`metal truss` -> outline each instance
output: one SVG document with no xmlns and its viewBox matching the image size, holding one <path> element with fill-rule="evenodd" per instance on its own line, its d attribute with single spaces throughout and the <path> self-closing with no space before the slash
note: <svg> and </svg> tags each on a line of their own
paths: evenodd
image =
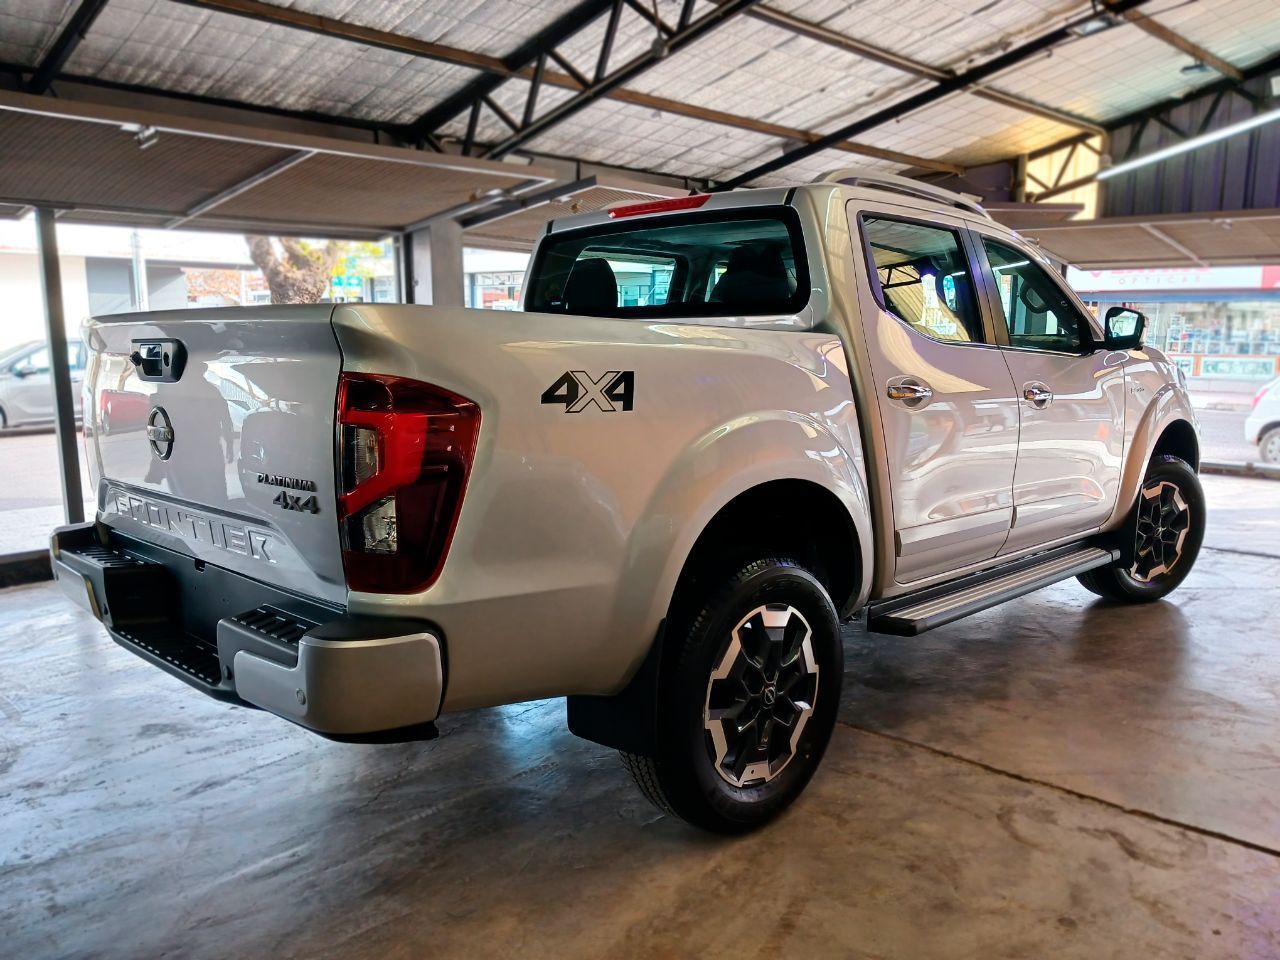
<svg viewBox="0 0 1280 960">
<path fill-rule="evenodd" d="M 741 186 L 829 148 L 836 141 L 860 135 L 953 94 L 988 81 L 1000 73 L 1039 55 L 1065 41 L 1078 38 L 1074 28 L 1094 17 L 1090 16 L 1073 21 L 1007 51 L 970 69 L 941 80 L 934 86 L 859 120 L 849 123 L 817 140 L 758 165 L 719 185 L 718 189 L 730 189 Z M 1115 0 L 1108 5 L 1108 10 L 1118 14 L 1141 6 L 1150 0 Z"/>
<path fill-rule="evenodd" d="M 1240 72 L 1240 79 L 1226 78 L 1201 88 L 1190 96 L 1172 98 L 1117 119 L 1107 124 L 1108 135 L 1131 127 L 1124 154 L 1114 159 L 1117 164 L 1136 158 L 1146 132 L 1152 125 L 1160 126 L 1182 141 L 1203 135 L 1213 129 L 1224 105 L 1233 97 L 1244 99 L 1255 112 L 1267 102 L 1244 85 L 1250 81 L 1280 71 L 1280 55 L 1274 55 L 1266 60 Z M 1039 192 L 1029 191 L 1028 199 L 1034 202 L 1045 201 L 1096 181 L 1096 173 L 1064 183 L 1062 179 L 1075 147 L 1082 144 L 1092 149 L 1086 142 L 1087 137 L 1074 137 L 1038 150 L 1028 155 L 1032 159 L 1050 155 L 1066 148 L 1068 152 L 1057 176 L 1049 183 L 1029 177 L 1041 188 Z M 1175 111 L 1191 102 L 1208 98 L 1208 106 L 1195 127 L 1181 127 L 1171 116 Z"/>
<path fill-rule="evenodd" d="M 518 119 L 500 108 L 491 95 L 501 82 L 501 78 L 480 78 L 432 110 L 410 128 L 411 136 L 426 137 L 466 109 L 468 117 L 462 152 L 469 154 L 476 148 L 476 132 L 482 110 L 488 109 L 509 129 L 506 136 L 483 151 L 484 157 L 499 158 L 616 90 L 756 4 L 759 0 L 728 0 L 696 19 L 692 19 L 693 0 L 684 0 L 678 22 L 672 26 L 638 0 L 588 0 L 569 15 L 557 21 L 514 54 L 507 65 L 513 74 L 529 80 L 523 111 Z M 620 66 L 612 67 L 611 61 L 624 6 L 628 6 L 655 27 L 655 38 L 651 49 Z M 556 48 L 607 11 L 608 18 L 592 77 L 578 68 Z M 538 98 L 547 79 L 549 61 L 560 67 L 568 81 L 558 83 L 576 90 L 572 96 L 546 111 L 538 112 Z"/>
</svg>

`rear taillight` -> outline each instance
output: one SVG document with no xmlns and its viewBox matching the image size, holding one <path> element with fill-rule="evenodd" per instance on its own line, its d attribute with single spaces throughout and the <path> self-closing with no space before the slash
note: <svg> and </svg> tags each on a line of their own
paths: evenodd
<svg viewBox="0 0 1280 960">
<path fill-rule="evenodd" d="M 1262 387 L 1255 395 L 1252 401 L 1251 409 L 1257 410 L 1256 409 L 1263 397 L 1267 394 L 1270 389 L 1271 385 L 1269 384 Z"/>
<path fill-rule="evenodd" d="M 475 450 L 480 421 L 477 404 L 441 388 L 405 378 L 342 373 L 338 392 L 339 511 L 345 572 L 349 589 L 368 592 L 399 593 L 417 592 L 431 585 L 440 573 L 455 528 Z"/>
</svg>

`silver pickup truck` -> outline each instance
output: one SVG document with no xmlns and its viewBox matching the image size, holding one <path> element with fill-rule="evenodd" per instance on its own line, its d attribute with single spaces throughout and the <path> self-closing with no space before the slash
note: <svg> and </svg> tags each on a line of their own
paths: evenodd
<svg viewBox="0 0 1280 960">
<path fill-rule="evenodd" d="M 1179 370 L 1142 341 L 1144 318 L 1119 308 L 1095 320 L 1041 254 L 965 198 L 912 181 L 839 172 L 819 182 L 626 206 L 551 223 L 534 252 L 521 313 L 353 303 L 98 317 L 87 326 L 86 443 L 97 503 L 95 521 L 54 532 L 51 559 L 63 589 L 99 617 L 117 643 L 211 695 L 252 704 L 332 738 L 406 740 L 430 737 L 440 713 L 547 697 L 567 697 L 570 730 L 621 752 L 641 789 L 663 809 L 723 833 L 752 829 L 788 806 L 815 772 L 835 722 L 843 671 L 839 623 L 863 615 L 871 631 L 910 636 L 1069 577 L 1114 602 L 1151 602 L 1177 587 L 1195 562 L 1205 525 L 1196 422 Z"/>
</svg>

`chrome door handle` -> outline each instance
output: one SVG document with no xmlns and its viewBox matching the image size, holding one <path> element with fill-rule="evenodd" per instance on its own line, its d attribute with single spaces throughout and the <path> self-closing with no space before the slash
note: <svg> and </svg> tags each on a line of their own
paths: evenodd
<svg viewBox="0 0 1280 960">
<path fill-rule="evenodd" d="M 889 383 L 886 393 L 889 399 L 901 401 L 914 405 L 932 399 L 933 391 L 925 384 L 913 381 L 897 381 Z"/>
<path fill-rule="evenodd" d="M 1038 383 L 1029 383 L 1024 386 L 1023 391 L 1023 398 L 1035 406 L 1042 408 L 1048 405 L 1053 398 L 1053 393 L 1046 385 Z"/>
</svg>

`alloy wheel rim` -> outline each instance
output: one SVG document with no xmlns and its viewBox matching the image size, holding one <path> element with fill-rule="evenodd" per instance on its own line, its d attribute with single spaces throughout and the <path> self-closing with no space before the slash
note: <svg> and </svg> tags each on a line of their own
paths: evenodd
<svg viewBox="0 0 1280 960">
<path fill-rule="evenodd" d="M 795 607 L 773 603 L 754 608 L 737 623 L 708 680 L 702 721 L 710 740 L 716 773 L 732 786 L 739 787 L 767 782 L 779 776 L 796 755 L 804 728 L 812 715 L 818 689 L 819 668 L 814 657 L 811 626 Z"/>
<path fill-rule="evenodd" d="M 1170 572 L 1181 558 L 1187 536 L 1191 526 L 1191 510 L 1177 485 L 1169 481 L 1160 481 L 1143 488 L 1139 501 L 1134 560 L 1130 573 L 1136 580 L 1146 583 Z"/>
</svg>

